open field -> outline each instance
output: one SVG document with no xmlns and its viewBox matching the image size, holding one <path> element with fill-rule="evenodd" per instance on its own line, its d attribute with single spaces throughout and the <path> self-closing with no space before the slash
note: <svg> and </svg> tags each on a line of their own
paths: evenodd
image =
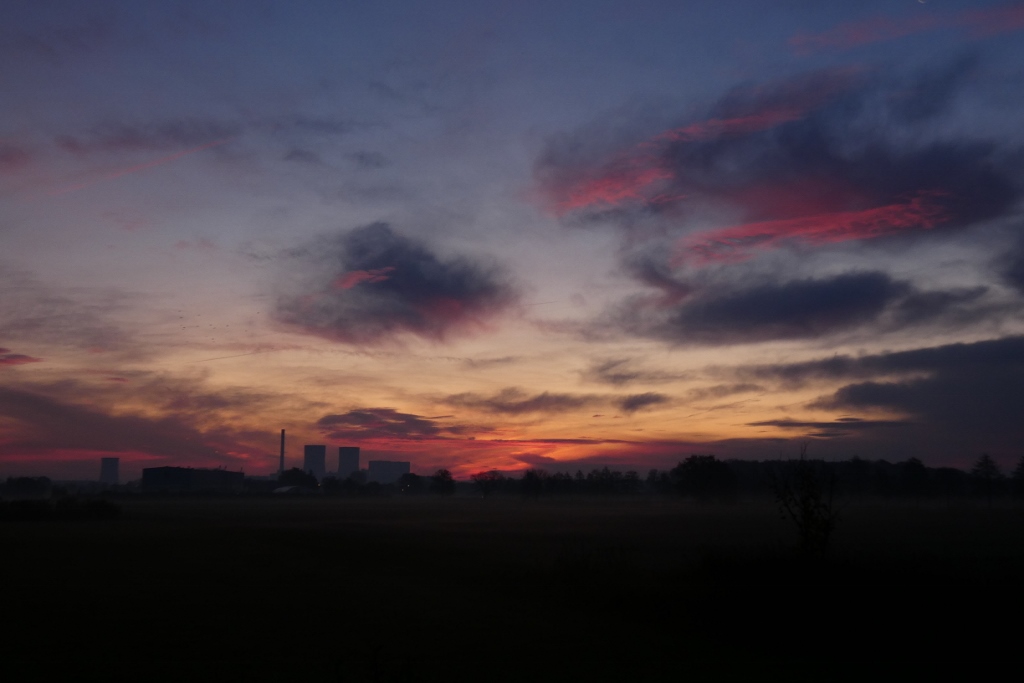
<svg viewBox="0 0 1024 683">
<path fill-rule="evenodd" d="M 118 521 L 2 523 L 4 619 L 12 634 L 4 640 L 4 669 L 23 681 L 56 670 L 68 673 L 93 671 L 145 680 L 240 680 L 380 681 L 457 680 L 704 680 L 755 676 L 772 680 L 864 680 L 888 653 L 915 670 L 976 648 L 998 649 L 1000 615 L 1020 614 L 1024 566 L 1024 507 L 857 502 L 844 508 L 829 561 L 805 562 L 789 550 L 795 534 L 768 501 L 705 505 L 656 497 L 534 500 L 420 497 L 380 499 L 127 499 Z M 926 651 L 907 648 L 918 640 L 929 644 Z"/>
</svg>

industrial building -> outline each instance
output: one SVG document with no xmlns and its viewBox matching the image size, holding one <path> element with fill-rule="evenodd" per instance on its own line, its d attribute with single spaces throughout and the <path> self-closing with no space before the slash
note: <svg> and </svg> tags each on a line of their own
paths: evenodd
<svg viewBox="0 0 1024 683">
<path fill-rule="evenodd" d="M 337 477 L 340 479 L 346 479 L 359 470 L 360 451 L 360 447 L 343 447 L 338 448 L 338 464 Z"/>
<path fill-rule="evenodd" d="M 141 484 L 142 490 L 149 493 L 231 493 L 241 491 L 245 473 L 216 469 L 202 469 L 183 467 L 168 467 L 143 468 Z"/>
<path fill-rule="evenodd" d="M 119 484 L 119 458 L 115 457 L 105 457 L 101 459 L 101 464 L 99 480 L 100 484 L 115 486 Z"/>
<path fill-rule="evenodd" d="M 316 477 L 318 481 L 324 478 L 326 471 L 326 445 L 304 445 L 304 459 L 303 470 L 308 473 Z"/>
<path fill-rule="evenodd" d="M 389 484 L 396 483 L 402 475 L 410 473 L 411 469 L 411 463 L 399 461 L 375 461 L 371 460 L 368 464 L 368 481 L 383 484 Z"/>
</svg>

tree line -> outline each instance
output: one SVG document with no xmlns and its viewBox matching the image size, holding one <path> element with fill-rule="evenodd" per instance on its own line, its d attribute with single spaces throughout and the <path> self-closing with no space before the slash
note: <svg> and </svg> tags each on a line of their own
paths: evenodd
<svg viewBox="0 0 1024 683">
<path fill-rule="evenodd" d="M 394 484 L 367 482 L 362 471 L 344 479 L 328 476 L 321 481 L 297 468 L 284 473 L 279 477 L 278 486 L 298 486 L 332 496 L 431 495 L 475 494 L 483 497 L 515 495 L 529 497 L 572 495 L 594 496 L 659 494 L 684 496 L 702 500 L 730 499 L 737 496 L 778 495 L 780 483 L 812 474 L 838 496 L 854 497 L 934 499 L 981 498 L 991 501 L 1003 497 L 1024 498 L 1024 456 L 1012 472 L 1005 474 L 988 454 L 981 455 L 969 470 L 946 467 L 929 467 L 916 457 L 899 463 L 858 458 L 833 462 L 809 459 L 745 461 L 741 460 L 722 460 L 711 454 L 695 455 L 682 459 L 673 469 L 652 469 L 644 476 L 634 470 L 622 472 L 605 467 L 584 472 L 549 472 L 538 467 L 515 473 L 490 470 L 473 473 L 467 481 L 456 481 L 448 469 L 440 469 L 431 475 L 405 474 Z"/>
</svg>

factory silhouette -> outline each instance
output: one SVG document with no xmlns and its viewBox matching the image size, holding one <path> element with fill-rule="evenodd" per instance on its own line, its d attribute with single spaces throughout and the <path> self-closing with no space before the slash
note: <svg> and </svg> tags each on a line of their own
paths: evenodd
<svg viewBox="0 0 1024 683">
<path fill-rule="evenodd" d="M 246 485 L 264 483 L 264 488 L 273 493 L 294 494 L 310 491 L 329 478 L 339 481 L 354 480 L 361 484 L 396 485 L 402 477 L 411 473 L 411 462 L 402 461 L 370 460 L 365 470 L 360 469 L 360 448 L 353 446 L 338 446 L 337 470 L 329 472 L 327 468 L 327 446 L 322 444 L 304 444 L 302 468 L 289 471 L 285 465 L 286 431 L 281 429 L 279 465 L 277 473 L 268 477 L 246 477 L 243 472 L 218 469 L 165 466 L 142 469 L 141 491 L 153 493 L 226 493 L 241 491 Z M 118 485 L 119 458 L 101 458 L 100 483 L 108 485 Z M 275 483 L 282 485 L 274 487 L 267 486 Z"/>
</svg>

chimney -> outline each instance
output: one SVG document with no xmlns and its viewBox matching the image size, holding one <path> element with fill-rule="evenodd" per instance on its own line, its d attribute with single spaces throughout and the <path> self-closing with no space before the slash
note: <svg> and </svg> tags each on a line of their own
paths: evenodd
<svg viewBox="0 0 1024 683">
<path fill-rule="evenodd" d="M 281 429 L 280 451 L 280 455 L 279 474 L 283 474 L 285 467 L 285 429 Z"/>
</svg>

